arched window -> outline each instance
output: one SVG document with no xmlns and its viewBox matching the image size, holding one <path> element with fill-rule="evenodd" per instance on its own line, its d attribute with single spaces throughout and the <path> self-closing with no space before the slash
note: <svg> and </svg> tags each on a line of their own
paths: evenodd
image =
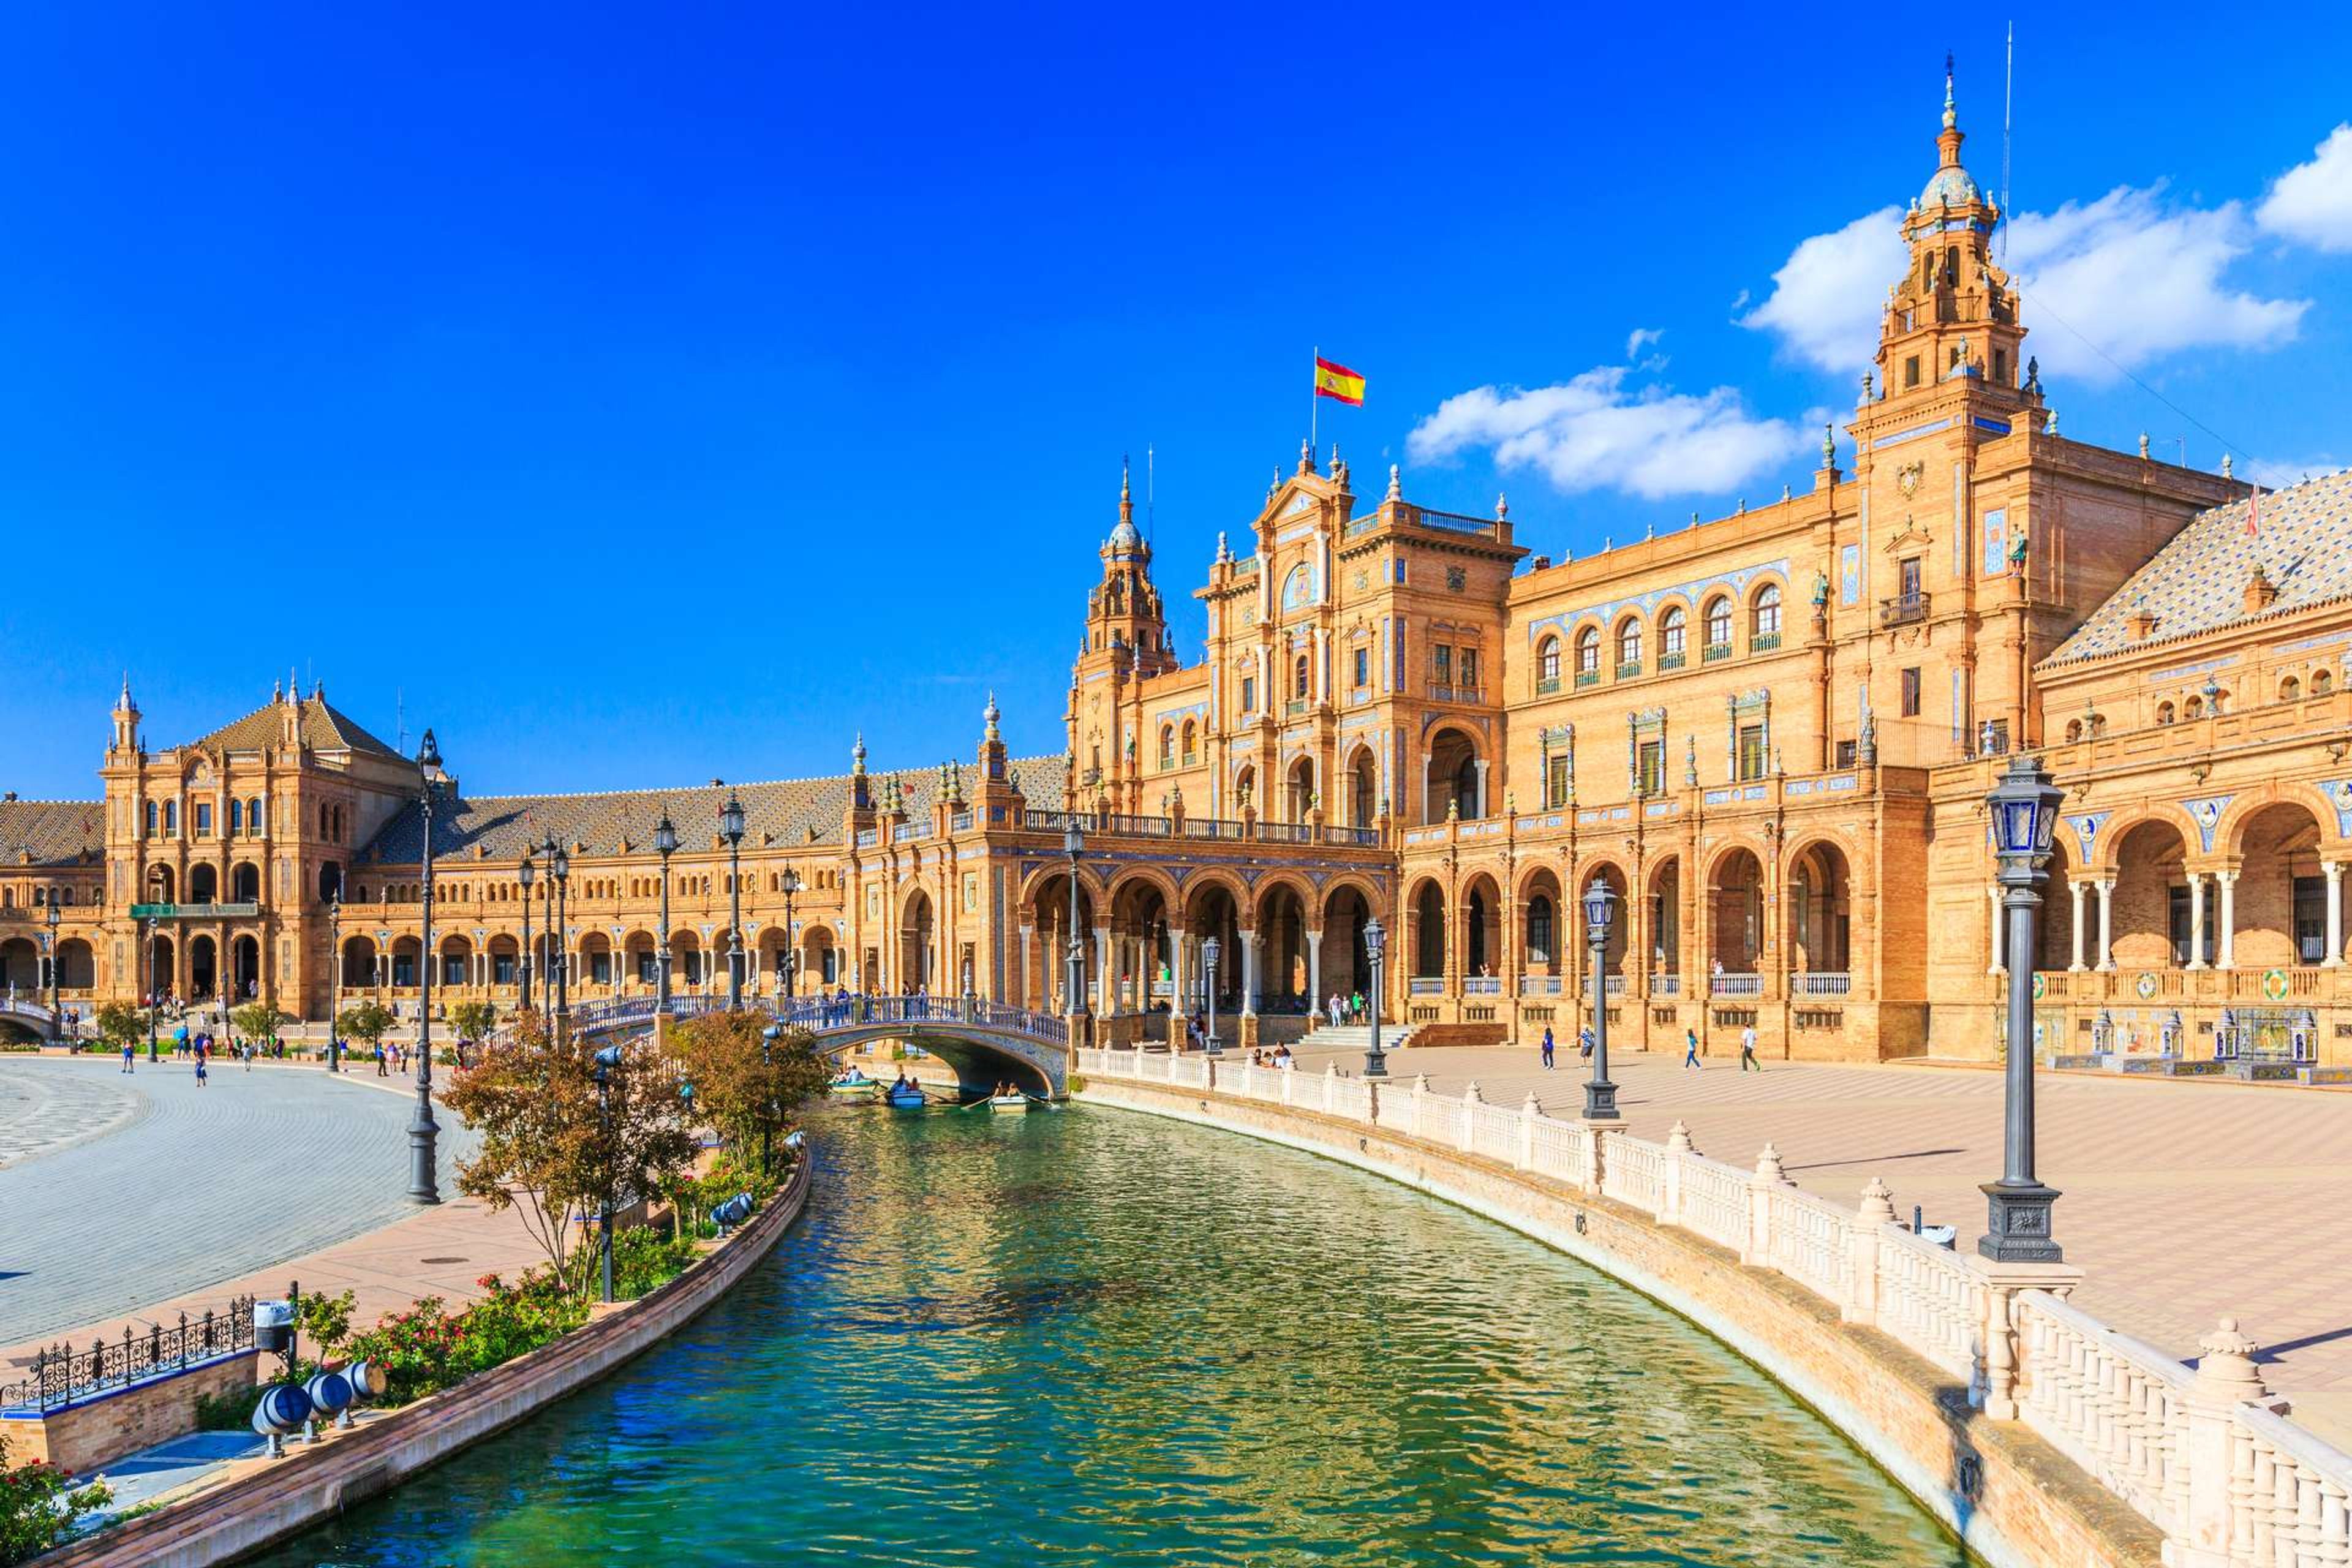
<svg viewBox="0 0 2352 1568">
<path fill-rule="evenodd" d="M 233 796 L 228 803 L 227 824 L 227 835 L 236 837 L 243 832 L 243 815 L 242 803 Z"/>
<path fill-rule="evenodd" d="M 1681 667 L 1685 650 L 1685 613 L 1680 605 L 1667 607 L 1661 619 L 1659 668 L 1663 669 Z"/>
<path fill-rule="evenodd" d="M 158 803 L 150 800 L 144 803 L 143 814 L 144 817 L 143 828 L 145 836 L 152 838 L 157 836 L 158 826 Z"/>
<path fill-rule="evenodd" d="M 1182 726 L 1181 740 L 1181 761 L 1186 765 L 1191 765 L 1196 761 L 1197 731 L 1195 721 L 1188 718 Z"/>
<path fill-rule="evenodd" d="M 1164 770 L 1173 765 L 1174 742 L 1174 731 L 1172 726 L 1163 724 L 1159 733 L 1159 766 Z"/>
<path fill-rule="evenodd" d="M 1580 681 L 1597 677 L 1600 659 L 1600 634 L 1598 628 L 1588 626 L 1578 635 L 1576 645 L 1576 672 Z"/>
<path fill-rule="evenodd" d="M 2194 720 L 2202 716 L 2203 709 L 2201 700 L 2192 696 L 2184 701 L 2181 710 L 2182 717 L 2187 720 Z"/>
<path fill-rule="evenodd" d="M 261 796 L 248 797 L 247 805 L 246 816 L 247 832 L 257 837 L 265 833 L 267 825 Z"/>
<path fill-rule="evenodd" d="M 1704 613 L 1706 645 L 1711 658 L 1719 650 L 1727 651 L 1731 639 L 1731 610 L 1729 598 L 1718 596 L 1708 603 Z"/>
<path fill-rule="evenodd" d="M 1547 637 L 1539 646 L 1538 655 L 1538 676 L 1540 690 L 1557 690 L 1560 674 L 1560 645 L 1558 637 Z"/>
<path fill-rule="evenodd" d="M 2326 669 L 2314 671 L 2310 683 L 2311 695 L 2317 696 L 2328 694 L 2332 689 L 2332 673 Z"/>
<path fill-rule="evenodd" d="M 2068 721 L 2064 736 L 2065 742 L 2069 744 L 2078 742 L 2083 737 L 2083 726 L 2080 720 Z"/>
<path fill-rule="evenodd" d="M 2106 721 L 2105 715 L 2094 712 L 2087 718 L 2087 732 L 2090 737 L 2095 738 L 2104 735 L 2106 731 Z"/>
<path fill-rule="evenodd" d="M 2295 676 L 2290 675 L 2282 679 L 2279 689 L 2280 700 L 2289 702 L 2299 700 L 2302 694 L 2300 682 Z"/>
<path fill-rule="evenodd" d="M 1775 646 L 1765 639 L 1777 639 L 1780 630 L 1780 591 L 1778 584 L 1767 584 L 1757 595 L 1751 615 L 1751 646 Z"/>
<path fill-rule="evenodd" d="M 2159 702 L 2156 711 L 2156 723 L 2160 726 L 2174 724 L 2176 716 L 2174 705 L 2171 701 Z"/>
<path fill-rule="evenodd" d="M 166 801 L 163 805 L 163 831 L 166 836 L 176 836 L 178 831 L 179 816 L 176 801 Z"/>
<path fill-rule="evenodd" d="M 1554 914 L 1552 902 L 1546 895 L 1538 894 L 1530 900 L 1528 910 L 1527 957 L 1529 962 L 1546 963 L 1552 962 Z"/>
<path fill-rule="evenodd" d="M 1304 700 L 1308 694 L 1310 673 L 1310 660 L 1308 655 L 1302 653 L 1297 655 L 1294 662 L 1294 698 Z"/>
<path fill-rule="evenodd" d="M 1630 618 L 1620 626 L 1617 636 L 1619 672 L 1621 676 L 1639 673 L 1643 652 L 1643 624 L 1638 618 Z"/>
</svg>

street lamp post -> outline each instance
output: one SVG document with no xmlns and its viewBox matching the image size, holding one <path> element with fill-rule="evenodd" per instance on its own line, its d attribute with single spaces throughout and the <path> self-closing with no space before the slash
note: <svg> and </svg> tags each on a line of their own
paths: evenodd
<svg viewBox="0 0 2352 1568">
<path fill-rule="evenodd" d="M 1087 1016 L 1085 948 L 1079 924 L 1079 866 L 1085 851 L 1084 834 L 1074 813 L 1066 824 L 1063 846 L 1069 863 L 1070 888 L 1069 900 L 1070 941 L 1068 949 L 1066 1011 L 1073 1017 L 1083 1018 Z"/>
<path fill-rule="evenodd" d="M 743 976 L 743 949 L 740 926 L 740 846 L 745 831 L 745 816 L 736 793 L 730 788 L 730 795 L 720 811 L 720 832 L 730 847 L 729 887 L 730 905 L 728 994 L 730 1011 L 740 1011 Z"/>
<path fill-rule="evenodd" d="M 547 876 L 542 885 L 544 939 L 548 951 L 546 963 L 541 966 L 541 1008 L 544 1024 L 551 1037 L 554 1026 L 555 976 L 559 953 L 556 918 L 556 885 L 553 870 L 557 844 L 551 831 L 541 847 L 546 861 Z"/>
<path fill-rule="evenodd" d="M 53 1043 L 58 1038 L 60 1011 L 58 964 L 60 916 L 57 888 L 52 888 L 48 898 L 46 917 L 46 941 L 47 958 L 50 1022 L 50 1037 Z"/>
<path fill-rule="evenodd" d="M 1584 898 L 1592 1000 L 1594 1043 L 1591 1075 L 1586 1086 L 1586 1102 L 1582 1117 L 1589 1121 L 1615 1121 L 1621 1119 L 1616 1101 L 1616 1087 L 1608 1078 L 1608 1064 L 1605 952 L 1617 900 L 1607 881 L 1596 878 Z"/>
<path fill-rule="evenodd" d="M 1368 920 L 1363 931 L 1363 937 L 1370 972 L 1370 994 L 1368 1000 L 1370 1035 L 1363 1075 L 1369 1079 L 1382 1079 L 1388 1076 L 1381 1034 L 1381 1005 L 1384 963 L 1385 931 L 1376 917 Z"/>
<path fill-rule="evenodd" d="M 530 847 L 526 847 L 518 864 L 518 879 L 522 891 L 522 954 L 518 1013 L 528 1013 L 530 1008 L 530 979 L 534 960 L 530 921 L 530 890 L 536 877 L 537 868 Z"/>
<path fill-rule="evenodd" d="M 437 773 L 442 763 L 431 729 L 425 731 L 417 756 L 423 829 L 422 868 L 422 952 L 415 1110 L 407 1130 L 413 1163 L 408 1196 L 420 1205 L 437 1205 L 436 1163 L 437 1126 L 431 1103 L 432 1055 L 430 1031 L 434 942 L 432 922 L 434 889 L 433 818 Z"/>
<path fill-rule="evenodd" d="M 781 880 L 784 901 L 786 941 L 782 975 L 784 994 L 788 1001 L 796 994 L 796 978 L 800 952 L 793 914 L 793 899 L 803 885 L 795 869 L 788 865 L 782 873 Z"/>
<path fill-rule="evenodd" d="M 613 1259 L 614 1197 L 613 1157 L 608 1079 L 610 1071 L 620 1065 L 623 1047 L 617 1043 L 600 1049 L 593 1057 L 593 1077 L 597 1090 L 600 1129 L 604 1146 L 604 1168 L 601 1184 L 600 1227 L 602 1300 L 608 1304 L 614 1300 L 614 1263 Z"/>
<path fill-rule="evenodd" d="M 568 850 L 559 845 L 552 851 L 551 872 L 555 893 L 555 922 L 551 929 L 551 951 L 555 958 L 555 1015 L 559 1037 L 568 1026 L 568 988 L 570 962 L 567 922 L 569 861 Z"/>
<path fill-rule="evenodd" d="M 1218 938 L 1213 935 L 1204 940 L 1202 951 L 1206 979 L 1207 1028 L 1204 1051 L 1211 1056 L 1222 1054 L 1216 1037 L 1216 1009 L 1218 968 L 1221 950 Z"/>
<path fill-rule="evenodd" d="M 659 951 L 656 956 L 656 1015 L 666 1014 L 669 1009 L 671 968 L 669 913 L 670 890 L 669 861 L 678 844 L 677 834 L 665 808 L 654 829 L 653 843 L 661 861 L 661 879 L 659 910 Z"/>
<path fill-rule="evenodd" d="M 761 1126 L 761 1166 L 763 1175 L 770 1170 L 772 1122 L 774 1119 L 772 1098 L 768 1103 L 768 1115 L 763 1117 Z M 780 1032 L 781 1025 L 772 1022 L 761 1029 L 761 1058 L 764 1077 L 772 1063 L 772 1047 Z"/>
<path fill-rule="evenodd" d="M 1989 1202 L 1989 1231 L 1977 1244 L 1979 1255 L 2001 1262 L 2058 1263 L 2063 1251 L 2053 1237 L 2052 1210 L 2059 1193 L 2036 1178 L 2032 985 L 2037 918 L 2057 818 L 2064 797 L 2034 757 L 2015 754 L 1988 799 L 2007 929 L 2004 934 L 2008 964 L 2004 1173 L 1999 1181 L 1982 1184 Z"/>
<path fill-rule="evenodd" d="M 340 887 L 339 883 L 330 900 L 329 910 L 331 939 L 330 976 L 330 1072 L 340 1072 L 341 1047 L 339 1026 L 340 1001 L 340 979 L 342 958 L 340 939 Z"/>
<path fill-rule="evenodd" d="M 151 1066 L 158 1061 L 156 1020 L 158 1006 L 155 986 L 154 964 L 155 952 L 155 921 L 152 915 L 147 918 L 144 946 L 148 981 L 147 986 L 148 1019 L 148 1054 Z"/>
</svg>

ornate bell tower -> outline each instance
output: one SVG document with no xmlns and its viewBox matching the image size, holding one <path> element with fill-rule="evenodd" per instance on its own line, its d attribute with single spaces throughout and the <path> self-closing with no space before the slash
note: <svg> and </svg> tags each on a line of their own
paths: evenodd
<svg viewBox="0 0 2352 1568">
<path fill-rule="evenodd" d="M 1131 809 L 1139 794 L 1139 719 L 1130 711 L 1141 679 L 1177 668 L 1179 663 L 1167 631 L 1160 593 L 1149 575 L 1152 552 L 1134 524 L 1130 479 L 1124 463 L 1118 521 L 1101 549 L 1102 578 L 1089 593 L 1087 616 L 1073 672 L 1069 712 L 1070 804 L 1080 807 L 1108 800 L 1116 809 Z"/>
<path fill-rule="evenodd" d="M 2006 412 L 2039 399 L 2038 377 L 2021 365 L 2020 350 L 2025 333 L 2009 277 L 1991 258 L 1990 239 L 2004 216 L 1959 162 L 1964 135 L 1958 126 L 1949 60 L 1938 145 L 1939 165 L 1902 221 L 1910 258 L 1905 278 L 1889 287 L 1877 364 L 1888 412 L 1907 413 L 1942 393 L 1959 390 L 1982 394 L 1990 405 Z"/>
</svg>

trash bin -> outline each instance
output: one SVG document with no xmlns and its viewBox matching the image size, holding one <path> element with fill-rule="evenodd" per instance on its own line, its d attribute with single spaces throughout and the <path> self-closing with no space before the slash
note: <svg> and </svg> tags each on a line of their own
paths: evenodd
<svg viewBox="0 0 2352 1568">
<path fill-rule="evenodd" d="M 253 1309 L 255 1343 L 257 1351 L 284 1355 L 290 1345 L 294 1331 L 294 1309 L 290 1302 L 283 1300 L 256 1300 Z"/>
</svg>

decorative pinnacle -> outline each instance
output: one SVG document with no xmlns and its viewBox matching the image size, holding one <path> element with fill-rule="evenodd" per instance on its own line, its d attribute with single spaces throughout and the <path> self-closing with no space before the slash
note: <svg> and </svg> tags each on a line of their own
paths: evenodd
<svg viewBox="0 0 2352 1568">
<path fill-rule="evenodd" d="M 989 693 L 987 704 L 983 713 L 986 739 L 992 742 L 1000 740 L 1000 711 L 992 689 Z"/>
<path fill-rule="evenodd" d="M 1311 474 L 1314 470 L 1313 446 L 1311 440 L 1302 439 L 1298 468 L 1297 472 L 1302 476 Z"/>
<path fill-rule="evenodd" d="M 857 732 L 853 748 L 853 773 L 858 775 L 866 774 L 866 748 L 862 737 L 862 731 Z"/>
<path fill-rule="evenodd" d="M 1822 447 L 1822 468 L 1826 469 L 1835 466 L 1835 447 L 1832 424 L 1825 422 Z"/>
<path fill-rule="evenodd" d="M 1956 102 L 1954 89 L 1954 59 L 1952 54 L 1948 50 L 1946 91 L 1943 108 L 1942 124 L 1948 130 L 1957 128 Z"/>
<path fill-rule="evenodd" d="M 1400 465 L 1392 464 L 1390 472 L 1386 499 L 1391 501 L 1402 500 Z"/>
<path fill-rule="evenodd" d="M 1507 494 L 1499 490 L 1496 505 L 1496 516 L 1498 521 L 1507 521 L 1508 514 Z"/>
</svg>

